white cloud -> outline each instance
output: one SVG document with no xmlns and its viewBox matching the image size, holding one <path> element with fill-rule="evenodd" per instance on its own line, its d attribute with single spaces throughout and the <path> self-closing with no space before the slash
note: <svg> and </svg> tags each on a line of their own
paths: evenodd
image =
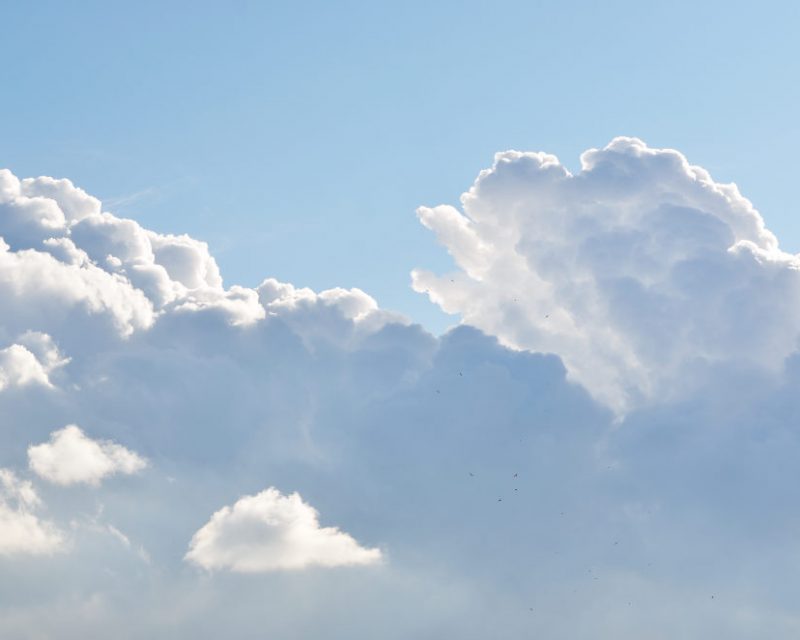
<svg viewBox="0 0 800 640">
<path fill-rule="evenodd" d="M 40 504 L 40 500 L 30 482 L 21 480 L 10 469 L 0 469 L 0 555 L 48 555 L 62 549 L 64 542 L 63 534 L 51 523 L 40 519 L 33 513 Z"/>
<path fill-rule="evenodd" d="M 135 474 L 147 466 L 147 461 L 137 454 L 114 442 L 91 440 L 77 425 L 69 425 L 51 434 L 49 442 L 30 446 L 28 450 L 29 466 L 39 476 L 51 482 L 61 485 L 69 485 L 83 483 L 96 486 L 107 476 L 118 474 Z"/>
<path fill-rule="evenodd" d="M 257 290 L 236 285 L 225 289 L 217 264 L 207 244 L 185 235 L 161 234 L 145 229 L 133 219 L 121 218 L 103 210 L 99 201 L 68 181 L 44 177 L 20 180 L 5 169 L 0 175 L 0 312 L 12 319 L 6 328 L 20 332 L 30 329 L 56 334 L 64 333 L 62 326 L 78 310 L 86 315 L 110 319 L 114 331 L 124 337 L 150 328 L 161 315 L 173 313 L 219 313 L 229 324 L 240 326 L 252 325 L 269 315 L 290 317 L 290 322 L 300 325 L 313 310 L 356 321 L 363 327 L 374 329 L 401 318 L 378 309 L 374 300 L 362 291 L 335 288 L 318 294 L 269 279 Z M 316 339 L 328 333 L 319 329 L 319 320 L 304 323 Z"/>
<path fill-rule="evenodd" d="M 447 312 L 461 314 L 464 322 L 484 330 L 514 348 L 558 353 L 572 377 L 618 411 L 675 395 L 693 383 L 697 369 L 724 362 L 779 372 L 786 357 L 795 350 L 800 328 L 800 258 L 780 251 L 776 238 L 765 227 L 760 215 L 732 184 L 716 184 L 704 169 L 691 165 L 675 150 L 649 148 L 638 139 L 617 138 L 602 150 L 592 149 L 581 155 L 582 171 L 572 176 L 553 155 L 510 151 L 496 154 L 493 168 L 483 171 L 462 199 L 463 213 L 450 206 L 419 209 L 419 217 L 452 255 L 461 272 L 439 276 L 419 270 L 413 272 L 414 289 L 425 292 Z"/>
<path fill-rule="evenodd" d="M 313 566 L 330 567 L 373 564 L 381 561 L 380 549 L 362 547 L 353 537 L 334 527 L 321 527 L 318 518 L 318 511 L 303 501 L 298 492 L 285 496 L 272 487 L 255 495 L 241 497 L 232 507 L 227 506 L 216 512 L 206 524 L 193 536 L 186 559 L 206 569 L 228 569 L 236 572 L 249 573 L 302 569 Z"/>
<path fill-rule="evenodd" d="M 20 332 L 27 329 L 44 330 L 51 334 L 56 332 L 75 308 L 80 309 L 87 315 L 107 316 L 122 335 L 130 335 L 134 330 L 151 326 L 153 319 L 152 305 L 140 291 L 132 287 L 130 283 L 91 264 L 64 263 L 48 253 L 33 250 L 13 251 L 0 238 L 0 308 L 8 317 L 7 326 Z"/>
<path fill-rule="evenodd" d="M 23 346 L 15 344 L 0 351 L 0 390 L 8 387 L 19 386 L 24 386 L 28 384 L 39 384 L 47 387 L 51 386 L 46 369 L 37 359 L 35 355 Z"/>
<path fill-rule="evenodd" d="M 502 154 L 498 169 L 484 173 L 468 202 L 469 217 L 452 208 L 420 212 L 469 272 L 438 278 L 430 295 L 456 311 L 473 308 L 488 332 L 494 312 L 500 337 L 519 346 L 563 352 L 574 380 L 581 374 L 596 396 L 628 409 L 619 423 L 579 385 L 566 380 L 560 356 L 508 349 L 473 327 L 462 326 L 438 338 L 386 310 L 357 288 L 316 292 L 267 278 L 258 288 L 224 286 L 206 245 L 183 236 L 162 236 L 110 214 L 67 182 L 7 180 L 17 216 L 0 255 L 0 346 L 24 346 L 57 390 L 33 383 L 0 394 L 0 464 L 23 465 L 30 442 L 51 454 L 49 472 L 89 481 L 116 443 L 157 456 L 157 469 L 129 483 L 105 483 L 90 492 L 41 487 L 55 531 L 70 529 L 70 552 L 50 561 L 3 558 L 1 637 L 107 636 L 124 627 L 131 638 L 208 636 L 372 638 L 377 627 L 389 638 L 419 637 L 433 629 L 446 637 L 591 637 L 625 640 L 647 636 L 656 620 L 663 637 L 745 637 L 796 638 L 799 621 L 790 595 L 798 591 L 796 492 L 800 477 L 796 416 L 800 410 L 800 355 L 791 354 L 794 274 L 748 207 L 692 167 L 698 187 L 675 155 L 625 143 L 591 158 L 592 168 L 569 178 L 554 158 L 539 154 Z M 379 557 L 366 541 L 391 551 L 392 562 L 368 571 L 274 571 L 279 563 Z M 668 298 L 666 306 L 623 304 L 615 273 L 630 283 L 631 274 Z M 77 433 L 50 436 L 53 424 L 103 425 L 104 443 Z M 232 504 L 245 487 L 294 487 L 299 496 L 249 496 Z M 181 562 L 196 531 L 187 559 L 221 572 L 200 576 Z M 677 200 L 688 209 L 651 212 L 644 205 Z M 545 321 L 569 313 L 558 342 Z M 302 494 L 343 530 L 325 528 Z M 748 301 L 731 319 L 721 311 L 739 296 Z M 581 286 L 587 291 L 585 313 L 568 291 Z M 695 343 L 704 361 L 688 366 L 685 353 Z M 22 515 L 42 518 L 30 494 Z M 605 223 L 621 232 L 616 245 L 602 233 Z M 501 224 L 489 224 L 496 211 L 515 213 Z M 685 318 L 670 311 L 684 292 Z M 19 523 L 20 503 L 8 497 L 7 506 Z M 726 250 L 736 238 L 749 238 L 739 249 Z M 659 313 L 667 326 L 656 340 Z M 271 567 L 270 575 L 239 574 Z M 56 450 L 69 465 L 54 464 Z M 775 344 L 761 353 L 757 341 Z"/>
<path fill-rule="evenodd" d="M 317 293 L 308 288 L 297 288 L 290 284 L 267 278 L 257 288 L 258 298 L 268 317 L 279 317 L 307 341 L 324 340 L 342 343 L 350 340 L 355 336 L 373 333 L 388 324 L 408 324 L 408 320 L 399 314 L 380 309 L 376 301 L 361 289 L 334 288 Z"/>
<path fill-rule="evenodd" d="M 179 235 L 166 235 L 148 232 L 148 236 L 154 253 L 155 260 L 164 267 L 172 280 L 180 283 L 189 289 L 198 289 L 206 287 L 221 288 L 223 284 L 219 269 L 214 258 L 210 255 L 208 245 L 185 234 Z"/>
<path fill-rule="evenodd" d="M 77 187 L 69 179 L 55 179 L 51 177 L 42 176 L 35 178 L 28 178 L 21 181 L 19 187 L 19 196 L 34 198 L 39 197 L 54 202 L 63 213 L 65 220 L 78 221 L 90 215 L 99 214 L 101 210 L 101 204 L 99 200 Z"/>
<path fill-rule="evenodd" d="M 69 358 L 63 358 L 51 337 L 46 334 L 35 332 L 28 332 L 18 339 L 24 344 L 14 344 L 4 349 L 0 349 L 0 390 L 11 387 L 20 387 L 32 384 L 36 384 L 46 387 L 52 387 L 49 375 L 53 370 L 69 363 Z"/>
</svg>

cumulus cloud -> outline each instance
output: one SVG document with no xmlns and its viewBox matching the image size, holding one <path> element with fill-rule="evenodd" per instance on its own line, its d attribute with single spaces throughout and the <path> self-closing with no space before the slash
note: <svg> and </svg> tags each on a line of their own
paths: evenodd
<svg viewBox="0 0 800 640">
<path fill-rule="evenodd" d="M 573 176 L 552 154 L 510 151 L 497 154 L 492 168 L 483 171 L 462 198 L 462 212 L 448 205 L 418 209 L 419 220 L 434 232 L 452 256 L 460 272 L 441 276 L 418 270 L 413 272 L 413 285 L 450 313 L 460 313 L 464 322 L 482 329 L 513 348 L 559 353 L 573 378 L 618 411 L 680 392 L 703 367 L 724 363 L 776 372 L 796 346 L 800 324 L 800 259 L 781 251 L 758 212 L 733 184 L 719 184 L 675 150 L 650 148 L 636 138 L 617 138 L 604 148 L 588 150 L 581 157 L 581 171 Z"/>
<path fill-rule="evenodd" d="M 700 638 L 797 638 L 798 545 L 796 515 L 800 357 L 794 350 L 794 269 L 749 203 L 676 154 L 624 139 L 584 156 L 585 168 L 573 176 L 548 154 L 504 152 L 465 197 L 463 211 L 447 207 L 419 211 L 453 254 L 462 271 L 438 277 L 418 272 L 416 283 L 447 309 L 464 314 L 467 322 L 439 337 L 380 307 L 369 294 L 353 287 L 315 292 L 269 278 L 256 288 L 224 284 L 209 247 L 189 237 L 160 235 L 104 210 L 101 203 L 65 180 L 18 180 L 6 172 L 0 181 L 0 348 L 24 347 L 5 353 L 4 371 L 28 371 L 26 384 L 10 383 L 0 395 L 0 466 L 22 473 L 28 448 L 52 477 L 87 482 L 131 457 L 147 451 L 154 470 L 130 482 L 99 482 L 91 492 L 41 485 L 48 521 L 31 485 L 16 479 L 4 511 L 56 536 L 70 530 L 69 553 L 36 558 L 7 555 L 0 581 L 0 636 L 107 637 L 123 627 L 130 638 L 203 636 L 371 638 L 379 627 L 386 638 L 445 637 Z M 286 566 L 320 566 L 345 560 L 376 564 L 364 571 L 303 571 Z M 103 441 L 72 427 L 50 433 L 64 424 L 103 425 Z M 298 494 L 282 495 L 275 489 L 233 500 L 255 487 L 291 487 Z M 187 572 L 184 559 L 213 573 Z M 378 541 L 392 562 L 379 563 Z"/>
<path fill-rule="evenodd" d="M 362 290 L 355 288 L 351 289 L 335 288 L 317 293 L 308 288 L 297 288 L 290 284 L 280 282 L 273 278 L 268 278 L 257 287 L 258 299 L 268 316 L 281 318 L 290 327 L 310 343 L 320 340 L 342 343 L 351 340 L 356 336 L 373 333 L 388 324 L 408 324 L 408 320 L 399 314 L 380 309 L 376 301 Z"/>
<path fill-rule="evenodd" d="M 139 472 L 147 466 L 147 461 L 137 454 L 114 442 L 92 440 L 77 425 L 68 425 L 62 429 L 52 432 L 49 442 L 28 447 L 29 467 L 40 477 L 59 485 L 69 485 L 82 483 L 97 486 L 106 477 L 117 474 L 129 475 Z"/>
<path fill-rule="evenodd" d="M 20 343 L 14 344 L 0 350 L 0 392 L 5 388 L 20 387 L 32 384 L 36 384 L 46 387 L 53 387 L 48 375 L 54 370 L 63 366 L 69 362 L 68 358 L 62 357 L 52 338 L 46 334 L 35 332 L 27 332 L 19 338 Z"/>
<path fill-rule="evenodd" d="M 206 569 L 228 569 L 236 572 L 249 573 L 302 569 L 313 566 L 330 567 L 373 564 L 381 560 L 381 551 L 376 548 L 364 548 L 351 536 L 335 527 L 320 527 L 318 512 L 296 493 L 286 496 L 272 486 L 256 495 L 241 497 L 232 507 L 227 506 L 216 512 L 206 524 L 194 534 L 186 559 Z"/>
<path fill-rule="evenodd" d="M 101 202 L 68 181 L 44 177 L 20 180 L 6 169 L 0 172 L 0 310 L 8 319 L 4 328 L 18 333 L 32 329 L 86 343 L 85 338 L 65 336 L 65 327 L 76 314 L 95 318 L 92 334 L 116 333 L 124 338 L 150 328 L 159 317 L 172 313 L 217 313 L 232 325 L 251 325 L 270 315 L 289 315 L 296 324 L 313 309 L 335 321 L 335 315 L 370 327 L 400 320 L 400 316 L 379 310 L 374 300 L 362 291 L 337 288 L 318 293 L 268 279 L 257 290 L 236 285 L 225 289 L 219 268 L 206 243 L 185 235 L 161 234 L 145 229 L 134 220 L 103 211 Z M 305 325 L 311 333 L 325 335 L 321 322 L 311 321 Z"/>
<path fill-rule="evenodd" d="M 64 543 L 64 536 L 53 523 L 41 520 L 34 512 L 41 502 L 31 483 L 20 479 L 10 470 L 0 468 L 0 555 L 49 555 L 61 549 Z"/>
</svg>

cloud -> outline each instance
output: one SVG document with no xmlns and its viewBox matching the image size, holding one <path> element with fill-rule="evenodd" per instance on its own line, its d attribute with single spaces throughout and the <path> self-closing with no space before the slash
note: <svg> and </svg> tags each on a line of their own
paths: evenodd
<svg viewBox="0 0 800 640">
<path fill-rule="evenodd" d="M 4 179 L 0 225 L 6 248 L 0 255 L 0 348 L 24 346 L 50 382 L 12 386 L 0 393 L 0 466 L 22 476 L 29 450 L 76 450 L 65 457 L 82 478 L 122 442 L 128 452 L 146 452 L 153 469 L 132 482 L 102 482 L 88 492 L 37 484 L 48 510 L 6 498 L 7 507 L 70 539 L 53 555 L 12 554 L 2 559 L 0 636 L 106 637 L 123 627 L 130 638 L 199 636 L 369 638 L 445 637 L 694 638 L 797 638 L 798 545 L 795 488 L 800 481 L 796 416 L 800 410 L 800 359 L 793 342 L 793 271 L 751 208 L 730 188 L 712 183 L 674 154 L 625 140 L 588 156 L 587 168 L 570 178 L 552 155 L 505 153 L 479 179 L 461 212 L 453 208 L 422 210 L 421 216 L 455 254 L 463 272 L 432 279 L 431 297 L 454 311 L 475 309 L 475 318 L 439 337 L 385 309 L 357 287 L 315 291 L 267 278 L 256 289 L 224 283 L 208 246 L 185 236 L 162 236 L 115 215 L 67 181 Z M 348 557 L 375 557 L 366 571 L 277 570 L 276 563 Z M 52 425 L 96 425 L 103 433 L 55 432 Z M 260 487 L 286 487 L 297 494 L 261 493 Z M 187 559 L 212 572 L 186 570 Z"/>
<path fill-rule="evenodd" d="M 65 540 L 63 534 L 50 522 L 40 520 L 34 512 L 41 502 L 30 482 L 21 480 L 9 469 L 0 469 L 0 555 L 6 556 L 15 555 L 48 555 L 62 549 Z"/>
<path fill-rule="evenodd" d="M 678 151 L 650 148 L 636 138 L 617 138 L 604 148 L 588 150 L 581 157 L 581 171 L 573 175 L 551 154 L 510 151 L 496 154 L 493 166 L 482 172 L 462 200 L 463 212 L 447 205 L 418 209 L 419 218 L 449 251 L 460 271 L 439 277 L 419 269 L 413 272 L 413 285 L 450 313 L 460 313 L 464 322 L 494 335 L 511 348 L 557 353 L 564 360 L 571 378 L 586 386 L 593 395 L 619 411 L 677 395 L 695 383 L 697 370 L 722 363 L 779 372 L 785 359 L 796 347 L 800 322 L 800 259 L 781 250 L 757 211 L 733 184 L 717 184 L 703 168 L 690 165 Z"/>
<path fill-rule="evenodd" d="M 51 337 L 46 334 L 35 332 L 27 332 L 18 339 L 24 344 L 15 344 L 0 350 L 0 391 L 6 388 L 21 387 L 32 384 L 37 384 L 48 388 L 52 387 L 49 376 L 52 371 L 63 366 L 69 362 L 69 358 L 63 358 Z"/>
<path fill-rule="evenodd" d="M 37 359 L 35 355 L 23 346 L 15 344 L 0 351 L 0 390 L 14 386 L 23 386 L 29 384 L 38 384 L 48 387 L 50 386 L 47 371 Z"/>
<path fill-rule="evenodd" d="M 101 202 L 68 181 L 44 177 L 20 180 L 5 169 L 0 175 L 0 310 L 7 318 L 3 329 L 17 334 L 31 329 L 59 336 L 68 349 L 74 343 L 85 349 L 88 341 L 85 334 L 74 335 L 70 327 L 93 325 L 89 332 L 94 340 L 111 340 L 116 336 L 127 337 L 152 327 L 159 317 L 176 313 L 216 312 L 232 325 L 250 325 L 270 315 L 287 315 L 300 322 L 298 308 L 331 312 L 367 325 L 398 321 L 401 316 L 378 310 L 375 301 L 362 291 L 336 288 L 319 294 L 268 278 L 257 290 L 235 285 L 225 289 L 217 264 L 206 243 L 184 235 L 160 234 L 143 228 L 135 220 L 119 217 L 102 210 Z M 320 322 L 308 322 L 308 331 L 319 331 Z"/>
<path fill-rule="evenodd" d="M 68 425 L 62 429 L 52 432 L 49 442 L 30 446 L 28 450 L 29 467 L 40 477 L 59 485 L 69 485 L 82 483 L 97 486 L 106 477 L 117 474 L 130 475 L 138 472 L 147 466 L 147 461 L 137 454 L 114 442 L 91 440 L 77 425 Z"/>
<path fill-rule="evenodd" d="M 206 524 L 194 534 L 185 559 L 206 569 L 225 569 L 245 573 L 253 573 L 286 570 L 299 570 L 314 566 L 331 567 L 374 564 L 381 560 L 381 550 L 364 548 L 351 536 L 334 527 L 320 527 L 318 511 L 303 501 L 297 492 L 284 496 L 273 486 L 255 495 L 242 497 L 231 507 L 227 506 L 216 512 Z"/>
</svg>

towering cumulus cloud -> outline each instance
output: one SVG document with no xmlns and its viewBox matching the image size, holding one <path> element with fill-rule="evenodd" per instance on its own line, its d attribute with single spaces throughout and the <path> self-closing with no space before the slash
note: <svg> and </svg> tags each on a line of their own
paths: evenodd
<svg viewBox="0 0 800 640">
<path fill-rule="evenodd" d="M 678 151 L 649 148 L 637 138 L 617 138 L 604 148 L 588 150 L 581 157 L 581 172 L 573 176 L 553 155 L 510 151 L 496 154 L 492 168 L 482 172 L 462 200 L 463 212 L 448 205 L 418 209 L 419 218 L 449 251 L 460 270 L 457 276 L 436 276 L 424 271 L 413 272 L 414 286 L 450 313 L 460 313 L 466 322 L 500 338 L 501 342 L 514 348 L 559 353 L 573 379 L 585 385 L 594 396 L 619 410 L 675 395 L 694 382 L 697 370 L 716 365 L 755 367 L 777 372 L 796 345 L 800 323 L 800 262 L 796 256 L 782 252 L 757 211 L 733 184 L 717 184 L 703 168 L 690 165 Z"/>
<path fill-rule="evenodd" d="M 310 638 L 399 640 L 409 638 L 557 638 L 606 640 L 800 638 L 798 529 L 800 358 L 796 351 L 800 308 L 797 258 L 781 251 L 759 215 L 732 185 L 719 185 L 675 151 L 650 149 L 636 139 L 617 139 L 604 149 L 585 152 L 580 173 L 570 174 L 552 155 L 502 152 L 463 197 L 462 207 L 421 208 L 418 215 L 452 254 L 458 270 L 441 276 L 415 271 L 413 286 L 464 322 L 438 338 L 356 289 L 317 291 L 266 277 L 255 289 L 226 283 L 206 243 L 184 235 L 156 233 L 105 210 L 102 203 L 65 179 L 21 179 L 0 171 L 0 638 Z"/>
</svg>

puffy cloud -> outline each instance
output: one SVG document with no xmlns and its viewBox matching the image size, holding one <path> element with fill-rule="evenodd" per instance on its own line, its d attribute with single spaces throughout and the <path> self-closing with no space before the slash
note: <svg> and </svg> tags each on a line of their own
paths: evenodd
<svg viewBox="0 0 800 640">
<path fill-rule="evenodd" d="M 15 344 L 0 351 L 0 390 L 12 386 L 22 386 L 33 383 L 50 387 L 50 382 L 46 370 L 33 354 L 21 345 Z"/>
<path fill-rule="evenodd" d="M 39 197 L 54 202 L 63 213 L 65 220 L 71 221 L 79 221 L 90 215 L 101 213 L 101 204 L 98 199 L 88 194 L 84 190 L 77 187 L 68 179 L 55 179 L 51 177 L 43 176 L 35 178 L 26 178 L 19 183 L 19 195 L 31 198 Z"/>
<path fill-rule="evenodd" d="M 33 250 L 11 251 L 9 246 L 0 239 L 0 309 L 6 317 L 5 329 L 16 332 L 36 330 L 54 334 L 68 322 L 71 315 L 77 311 L 83 315 L 106 317 L 121 335 L 130 335 L 134 330 L 144 328 L 153 323 L 153 306 L 141 291 L 134 288 L 129 282 L 90 263 L 79 264 L 62 262 L 48 253 Z"/>
<path fill-rule="evenodd" d="M 148 237 L 150 241 L 156 262 L 164 267 L 172 280 L 180 283 L 188 289 L 196 289 L 204 287 L 222 288 L 222 280 L 219 269 L 214 258 L 210 255 L 208 245 L 204 242 L 196 240 L 185 234 L 181 235 L 166 235 L 148 232 Z"/>
<path fill-rule="evenodd" d="M 20 387 L 32 384 L 36 384 L 46 387 L 52 387 L 49 374 L 54 370 L 68 363 L 69 358 L 63 358 L 51 337 L 46 334 L 35 332 L 26 332 L 19 340 L 24 344 L 14 344 L 4 349 L 0 349 L 0 391 L 9 387 Z"/>
<path fill-rule="evenodd" d="M 443 276 L 414 270 L 412 283 L 448 312 L 461 314 L 464 322 L 482 329 L 513 348 L 558 353 L 572 377 L 617 411 L 678 395 L 694 384 L 696 371 L 721 362 L 779 372 L 786 357 L 795 349 L 800 325 L 800 259 L 781 250 L 757 211 L 733 184 L 717 184 L 703 168 L 690 165 L 678 151 L 649 148 L 637 138 L 617 138 L 604 148 L 588 150 L 581 157 L 581 172 L 573 175 L 551 154 L 510 151 L 497 154 L 492 168 L 483 171 L 462 199 L 463 212 L 449 206 L 419 209 L 419 218 L 449 251 L 461 272 Z"/>
<path fill-rule="evenodd" d="M 62 549 L 65 540 L 63 535 L 52 523 L 41 520 L 33 512 L 40 504 L 40 500 L 31 483 L 19 479 L 11 470 L 0 468 L 0 555 L 44 555 L 51 554 Z"/>
<path fill-rule="evenodd" d="M 17 248 L 28 248 L 36 246 L 52 235 L 61 235 L 66 228 L 67 222 L 64 213 L 55 200 L 34 194 L 26 195 L 21 182 L 5 168 L 0 173 L 0 235 Z"/>
<path fill-rule="evenodd" d="M 800 359 L 788 342 L 793 274 L 773 239 L 741 197 L 682 164 L 679 156 L 627 141 L 588 157 L 588 168 L 571 178 L 553 157 L 542 154 L 504 154 L 465 199 L 469 216 L 451 207 L 420 212 L 468 272 L 432 279 L 431 297 L 455 311 L 474 307 L 485 331 L 464 324 L 439 338 L 385 310 L 358 288 L 316 292 L 267 278 L 257 289 L 223 285 L 205 244 L 180 236 L 162 236 L 109 214 L 60 181 L 58 190 L 23 193 L 23 180 L 1 185 L 32 211 L 49 207 L 54 227 L 31 218 L 25 233 L 9 234 L 0 280 L 16 296 L 0 295 L 0 346 L 22 345 L 44 369 L 70 356 L 69 365 L 46 372 L 53 388 L 33 383 L 0 393 L 0 466 L 18 470 L 30 446 L 79 451 L 69 461 L 104 458 L 109 444 L 147 453 L 154 469 L 131 482 L 106 482 L 88 492 L 41 484 L 53 532 L 70 531 L 69 552 L 46 558 L 3 557 L 1 636 L 107 637 L 123 627 L 130 638 L 222 636 L 368 638 L 380 627 L 385 638 L 445 637 L 690 638 L 797 638 L 798 543 L 795 509 L 800 449 L 795 417 L 800 409 Z M 366 541 L 391 553 L 391 561 L 341 571 L 247 570 L 302 558 L 378 554 Z M 650 279 L 664 306 L 604 304 L 621 281 Z M 50 434 L 54 424 L 102 425 L 101 441 Z M 185 568 L 187 547 L 207 561 L 209 576 Z M 40 508 L 7 498 L 10 511 L 36 517 Z M 616 417 L 574 381 L 580 380 L 622 415 Z M 668 317 L 682 290 L 687 317 Z M 556 316 L 562 342 L 533 343 L 550 335 Z M 294 496 L 255 492 L 270 486 L 296 489 Z M 582 316 L 579 297 L 565 294 L 582 284 L 588 293 Z M 684 360 L 691 341 L 701 345 L 693 367 Z M 661 316 L 672 330 L 650 338 Z M 69 288 L 70 279 L 95 282 L 102 296 L 86 284 Z M 733 320 L 722 312 L 744 295 Z M 485 319 L 495 313 L 501 345 Z M 67 211 L 66 194 L 74 194 L 79 212 Z M 536 285 L 518 293 L 523 273 Z M 509 321 L 520 334 L 510 349 Z M 495 210 L 509 217 L 490 225 Z M 526 222 L 533 214 L 541 235 Z"/>
<path fill-rule="evenodd" d="M 28 447 L 29 467 L 40 477 L 59 485 L 69 485 L 81 483 L 97 486 L 107 476 L 118 474 L 130 475 L 138 472 L 147 466 L 147 461 L 137 454 L 114 442 L 91 440 L 77 425 L 68 425 L 62 429 L 52 432 L 49 442 Z"/>
<path fill-rule="evenodd" d="M 354 336 L 373 333 L 388 324 L 408 324 L 408 320 L 399 314 L 380 309 L 376 301 L 362 290 L 355 288 L 351 289 L 335 288 L 317 293 L 308 288 L 301 288 L 269 278 L 263 281 L 257 289 L 259 301 L 269 317 L 279 317 L 306 340 L 331 340 L 337 342 L 351 340 Z"/>
<path fill-rule="evenodd" d="M 249 573 L 302 569 L 314 566 L 331 567 L 373 564 L 381 560 L 381 551 L 376 548 L 364 548 L 351 536 L 334 527 L 320 527 L 318 511 L 303 501 L 298 492 L 285 496 L 273 486 L 255 495 L 242 497 L 231 507 L 227 506 L 213 514 L 210 520 L 193 536 L 186 559 L 206 569 L 229 569 L 236 572 Z"/>
<path fill-rule="evenodd" d="M 250 325 L 268 316 L 288 316 L 295 325 L 314 308 L 318 314 L 328 314 L 331 319 L 356 320 L 362 326 L 375 328 L 401 319 L 398 315 L 379 310 L 375 301 L 361 290 L 332 289 L 318 294 L 269 279 L 256 290 L 235 285 L 225 289 L 217 264 L 207 244 L 185 235 L 160 234 L 143 228 L 135 220 L 122 218 L 102 210 L 101 202 L 68 181 L 43 177 L 21 181 L 7 170 L 1 170 L 0 183 L 0 311 L 15 319 L 2 328 L 18 333 L 30 329 L 61 335 L 70 346 L 73 339 L 64 335 L 64 326 L 76 313 L 93 316 L 99 321 L 91 333 L 101 336 L 114 332 L 123 337 L 150 328 L 160 315 L 175 313 L 219 314 L 232 325 Z M 320 319 L 306 322 L 306 330 L 318 339 L 328 333 Z M 346 330 L 341 321 L 336 331 Z"/>
</svg>

